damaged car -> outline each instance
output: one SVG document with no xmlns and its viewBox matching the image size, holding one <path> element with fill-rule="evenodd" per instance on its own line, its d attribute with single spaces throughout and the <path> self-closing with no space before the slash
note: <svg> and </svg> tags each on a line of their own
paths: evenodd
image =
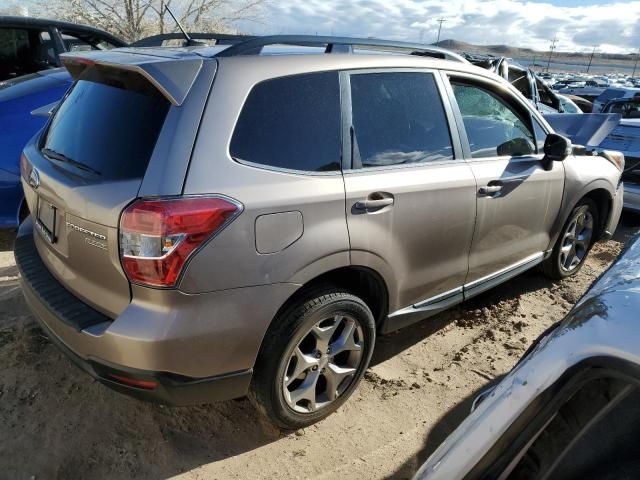
<svg viewBox="0 0 640 480">
<path fill-rule="evenodd" d="M 112 389 L 150 400 L 181 406 L 248 396 L 274 424 L 287 429 L 303 428 L 325 418 L 347 401 L 362 379 L 373 353 L 376 336 L 415 323 L 471 298 L 538 265 L 550 279 L 564 279 L 579 273 L 594 243 L 614 234 L 623 204 L 620 176 L 625 161 L 619 154 L 584 156 L 553 130 L 535 108 L 506 80 L 435 47 L 382 40 L 311 36 L 258 37 L 230 46 L 136 49 L 68 54 L 63 59 L 75 82 L 45 128 L 22 150 L 21 179 L 32 216 L 20 226 L 14 250 L 24 295 L 45 333 L 85 371 Z M 377 55 L 357 53 L 362 46 L 377 51 Z M 82 124 L 83 135 L 71 134 Z"/>
<path fill-rule="evenodd" d="M 629 210 L 640 212 L 640 97 L 632 97 L 634 98 L 618 99 L 608 102 L 603 109 L 603 113 L 615 113 L 622 117 L 619 123 L 600 144 L 601 148 L 618 150 L 625 155 L 625 167 L 622 177 L 624 184 L 624 207 Z"/>
<path fill-rule="evenodd" d="M 506 57 L 497 57 L 490 55 L 465 53 L 463 56 L 470 62 L 475 65 L 493 72 L 507 80 L 510 83 L 543 114 L 550 113 L 564 113 L 566 102 L 561 99 L 547 84 L 530 69 L 521 65 Z M 568 113 L 575 113 L 570 108 Z"/>
</svg>

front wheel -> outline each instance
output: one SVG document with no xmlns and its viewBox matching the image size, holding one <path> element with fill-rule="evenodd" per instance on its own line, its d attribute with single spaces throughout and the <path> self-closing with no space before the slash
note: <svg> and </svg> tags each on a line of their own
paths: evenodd
<svg viewBox="0 0 640 480">
<path fill-rule="evenodd" d="M 562 279 L 576 274 L 582 267 L 593 244 L 595 236 L 595 229 L 598 224 L 598 209 L 593 201 L 585 198 L 579 202 L 570 215 L 555 245 L 551 255 L 543 264 L 543 272 L 552 279 Z"/>
<path fill-rule="evenodd" d="M 327 290 L 304 298 L 290 307 L 277 318 L 265 337 L 254 371 L 254 377 L 250 391 L 250 398 L 272 422 L 282 428 L 291 429 L 303 428 L 325 418 L 341 406 L 353 392 L 360 381 L 370 361 L 375 340 L 375 323 L 371 311 L 361 299 L 349 293 L 335 290 Z"/>
</svg>

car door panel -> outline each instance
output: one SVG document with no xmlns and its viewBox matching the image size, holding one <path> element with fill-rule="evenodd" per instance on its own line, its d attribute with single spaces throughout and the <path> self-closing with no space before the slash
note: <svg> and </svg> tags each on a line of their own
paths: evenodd
<svg viewBox="0 0 640 480">
<path fill-rule="evenodd" d="M 541 164 L 539 156 L 518 158 L 507 158 L 470 162 L 479 187 L 477 199 L 477 220 L 469 262 L 468 283 L 515 264 L 532 255 L 546 250 L 550 242 L 550 232 L 562 200 L 564 169 L 561 162 L 554 162 L 552 171 L 545 171 Z M 500 182 L 502 188 L 496 194 L 482 195 L 479 190 L 492 182 Z"/>
<path fill-rule="evenodd" d="M 468 165 L 462 162 L 456 164 L 399 169 L 385 172 L 382 176 L 379 172 L 355 171 L 344 173 L 351 250 L 372 252 L 394 268 L 398 293 L 396 301 L 398 308 L 409 305 L 453 289 L 462 285 L 467 275 L 468 261 L 467 255 L 470 247 L 475 217 L 475 180 Z M 383 190 L 394 195 L 394 205 L 379 212 L 368 213 L 355 208 L 355 204 L 373 192 Z"/>
<path fill-rule="evenodd" d="M 353 72 L 342 76 L 342 90 L 348 104 L 343 137 L 348 139 L 346 151 L 351 153 L 353 163 L 349 162 L 343 174 L 346 194 L 346 212 L 353 264 L 362 264 L 391 272 L 390 311 L 412 305 L 461 287 L 467 275 L 469 250 L 473 234 L 476 210 L 475 202 L 476 182 L 470 167 L 463 159 L 456 131 L 450 128 L 454 121 L 448 102 L 441 103 L 440 79 L 429 72 L 414 72 L 393 71 Z M 387 74 L 405 75 L 396 84 L 386 82 L 391 77 L 374 77 Z M 368 83 L 368 90 L 360 92 L 359 87 Z"/>
<path fill-rule="evenodd" d="M 543 167 L 541 150 L 546 132 L 532 114 L 532 109 L 524 99 L 520 100 L 508 89 L 497 89 L 494 84 L 466 76 L 458 76 L 453 74 L 450 92 L 461 134 L 466 156 L 477 182 L 477 215 L 473 240 L 469 257 L 469 271 L 466 284 L 470 285 L 514 267 L 537 255 L 541 259 L 551 240 L 550 234 L 561 204 L 564 186 L 564 168 L 561 162 L 553 162 L 549 171 Z"/>
</svg>

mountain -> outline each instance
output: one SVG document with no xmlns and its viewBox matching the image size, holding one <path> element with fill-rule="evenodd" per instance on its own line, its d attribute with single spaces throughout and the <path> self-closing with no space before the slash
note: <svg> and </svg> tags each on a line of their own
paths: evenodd
<svg viewBox="0 0 640 480">
<path fill-rule="evenodd" d="M 451 39 L 447 39 L 433 44 L 434 45 L 456 51 L 460 51 L 472 53 L 482 53 L 515 58 L 530 58 L 537 57 L 541 59 L 549 56 L 549 50 L 543 51 L 538 51 L 528 48 L 522 48 L 505 45 L 476 45 Z M 633 62 L 635 59 L 635 54 L 617 54 L 596 52 L 593 59 L 626 61 Z M 556 58 L 573 59 L 577 61 L 581 59 L 589 59 L 591 53 L 565 52 L 555 51 L 552 56 Z"/>
</svg>

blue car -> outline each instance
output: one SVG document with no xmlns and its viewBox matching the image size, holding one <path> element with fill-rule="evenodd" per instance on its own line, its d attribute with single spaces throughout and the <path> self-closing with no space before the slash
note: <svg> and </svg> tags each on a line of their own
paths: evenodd
<svg viewBox="0 0 640 480">
<path fill-rule="evenodd" d="M 43 127 L 47 120 L 47 115 L 33 115 L 32 111 L 60 100 L 73 81 L 65 69 L 52 69 L 24 76 L 12 81 L 5 81 L 0 84 L 0 228 L 15 228 L 28 213 L 24 200 L 20 179 L 19 157 L 24 146 L 33 135 Z"/>
</svg>

